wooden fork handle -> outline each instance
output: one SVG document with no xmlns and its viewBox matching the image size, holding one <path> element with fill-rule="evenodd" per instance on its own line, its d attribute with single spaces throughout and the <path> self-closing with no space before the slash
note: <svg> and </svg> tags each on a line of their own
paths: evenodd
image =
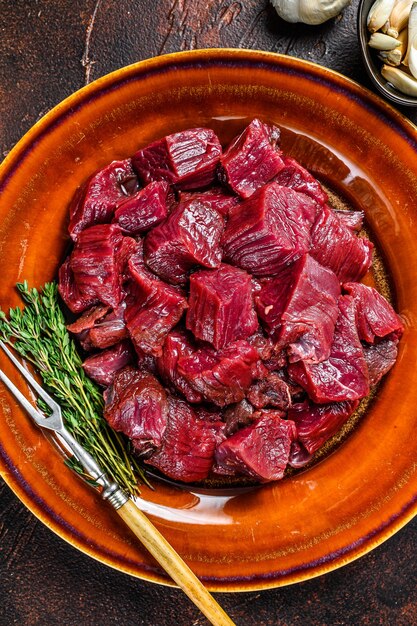
<svg viewBox="0 0 417 626">
<path fill-rule="evenodd" d="M 124 505 L 117 509 L 117 512 L 150 553 L 197 607 L 214 626 L 236 626 L 233 622 L 187 565 L 142 511 L 136 506 L 132 500 L 128 500 Z"/>
</svg>

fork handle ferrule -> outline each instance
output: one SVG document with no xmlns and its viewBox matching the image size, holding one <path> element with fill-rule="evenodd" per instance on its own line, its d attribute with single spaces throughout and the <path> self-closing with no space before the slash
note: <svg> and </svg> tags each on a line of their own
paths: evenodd
<svg viewBox="0 0 417 626">
<path fill-rule="evenodd" d="M 122 507 L 129 499 L 125 492 L 115 483 L 109 483 L 102 492 L 101 495 L 103 499 L 108 501 L 116 510 Z"/>
</svg>

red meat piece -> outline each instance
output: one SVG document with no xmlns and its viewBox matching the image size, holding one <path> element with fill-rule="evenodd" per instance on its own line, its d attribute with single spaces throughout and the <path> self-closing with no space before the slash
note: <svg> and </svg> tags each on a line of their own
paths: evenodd
<svg viewBox="0 0 417 626">
<path fill-rule="evenodd" d="M 89 357 L 83 362 L 82 367 L 87 375 L 101 385 L 106 386 L 110 385 L 113 381 L 116 373 L 117 372 L 134 361 L 135 354 L 132 344 L 128 341 L 123 341 L 113 346 Z"/>
<path fill-rule="evenodd" d="M 241 340 L 234 343 L 219 351 L 207 347 L 199 349 L 189 356 L 180 357 L 178 361 L 178 371 L 197 392 L 201 393 L 204 399 L 221 407 L 242 400 L 251 384 L 253 379 L 253 366 L 259 359 L 258 352 L 245 341 Z"/>
<path fill-rule="evenodd" d="M 150 272 L 138 264 L 136 256 L 129 261 L 129 268 L 132 278 L 127 288 L 125 322 L 131 338 L 136 348 L 145 353 L 154 356 L 160 356 L 162 352 L 162 347 L 169 332 L 179 321 L 184 311 L 187 307 L 187 300 L 179 290 L 161 281 Z"/>
<path fill-rule="evenodd" d="M 344 283 L 343 290 L 353 297 L 356 311 L 356 320 L 359 337 L 361 340 L 370 343 L 374 343 L 376 337 L 384 337 L 394 332 L 399 339 L 404 329 L 402 322 L 388 301 L 375 289 L 360 283 Z"/>
<path fill-rule="evenodd" d="M 329 358 L 321 363 L 309 363 L 302 361 L 290 364 L 288 370 L 290 377 L 305 389 L 312 400 L 319 404 L 359 399 L 366 396 L 369 392 L 369 380 L 366 362 L 356 328 L 355 321 L 355 308 L 352 296 L 340 296 L 339 301 L 339 315 L 336 323 L 333 341 Z"/>
<path fill-rule="evenodd" d="M 370 384 L 372 386 L 378 383 L 381 379 L 391 368 L 395 363 L 398 352 L 398 338 L 393 334 L 382 339 L 376 340 L 373 345 L 363 345 L 364 356 L 367 364 Z"/>
<path fill-rule="evenodd" d="M 162 447 L 145 462 L 155 467 L 170 478 L 184 482 L 195 482 L 203 480 L 207 477 L 212 467 L 215 449 L 223 424 L 220 420 L 206 419 L 202 415 L 198 415 L 187 403 L 171 396 L 168 403 L 169 411 L 168 424 L 163 438 Z"/>
<path fill-rule="evenodd" d="M 317 204 L 304 194 L 300 194 L 291 189 L 280 186 L 276 183 L 270 183 L 258 191 L 240 205 L 232 208 L 223 239 L 225 260 L 246 270 L 257 276 L 275 275 L 284 267 L 295 261 L 310 249 L 310 229 L 316 213 Z"/>
<path fill-rule="evenodd" d="M 185 284 L 187 280 L 189 271 L 196 266 L 203 266 L 209 268 L 214 268 L 219 266 L 221 262 L 222 252 L 220 244 L 224 228 L 224 219 L 217 211 L 203 202 L 198 197 L 180 204 L 175 208 L 163 224 L 161 224 L 148 233 L 144 241 L 144 258 L 148 267 L 164 280 L 173 284 Z"/>
<path fill-rule="evenodd" d="M 93 225 L 111 222 L 117 204 L 137 189 L 137 178 L 132 168 L 132 164 L 130 158 L 122 161 L 114 161 L 104 168 L 93 175 L 82 189 L 76 195 L 70 208 L 70 215 L 69 232 L 73 240 L 76 241 L 81 231 Z"/>
<path fill-rule="evenodd" d="M 180 196 L 180 202 L 183 203 L 193 200 L 197 200 L 201 204 L 205 205 L 210 208 L 214 209 L 224 217 L 228 216 L 231 209 L 233 207 L 240 203 L 240 197 L 233 195 L 222 188 L 217 187 L 213 187 L 203 192 L 196 193 L 188 192 L 182 192 Z"/>
<path fill-rule="evenodd" d="M 114 219 L 124 231 L 133 234 L 137 234 L 145 232 L 158 224 L 168 215 L 170 202 L 167 200 L 170 193 L 170 187 L 165 181 L 157 181 L 151 183 L 131 197 L 126 198 L 118 204 L 114 214 Z"/>
<path fill-rule="evenodd" d="M 141 454 L 148 454 L 161 445 L 163 435 L 167 426 L 168 412 L 168 401 L 166 392 L 162 386 L 152 374 L 128 366 L 116 373 L 112 383 L 104 393 L 105 404 L 104 413 L 105 418 L 112 428 L 123 433 L 131 439 L 136 450 Z"/>
<path fill-rule="evenodd" d="M 328 200 L 328 196 L 317 179 L 294 159 L 290 157 L 284 157 L 284 166 L 274 179 L 278 183 L 283 186 L 291 188 L 298 192 L 302 192 L 309 196 L 320 205 L 324 205 Z"/>
<path fill-rule="evenodd" d="M 178 189 L 193 189 L 205 187 L 213 182 L 216 170 L 222 151 L 220 143 L 214 131 L 204 128 L 194 128 L 169 135 L 157 141 L 138 151 L 132 158 L 133 165 L 143 183 L 147 184 L 153 181 L 163 180 L 175 185 Z"/>
<path fill-rule="evenodd" d="M 260 412 L 259 417 L 250 425 L 236 432 L 225 440 L 217 447 L 215 455 L 216 466 L 222 469 L 224 473 L 247 475 L 262 482 L 277 480 L 283 477 L 288 461 L 292 442 L 296 439 L 297 433 L 293 421 L 282 419 L 284 412 L 268 410 Z"/>
<path fill-rule="evenodd" d="M 252 384 L 247 394 L 247 398 L 252 405 L 258 409 L 269 407 L 277 408 L 286 411 L 291 405 L 291 399 L 290 388 L 280 376 L 276 372 L 268 373 L 266 376 Z"/>
<path fill-rule="evenodd" d="M 333 209 L 334 213 L 344 225 L 352 231 L 357 232 L 361 230 L 363 224 L 364 216 L 364 211 L 344 210 L 337 210 Z"/>
<path fill-rule="evenodd" d="M 114 345 L 129 336 L 124 320 L 124 312 L 125 306 L 123 302 L 115 311 L 105 305 L 99 305 L 84 312 L 81 317 L 72 324 L 66 327 L 70 332 L 74 333 L 84 350 L 89 351 L 98 348 L 104 349 Z"/>
<path fill-rule="evenodd" d="M 258 189 L 268 182 L 285 166 L 281 156 L 281 152 L 277 146 L 281 134 L 278 128 L 262 123 L 259 119 L 254 119 L 249 125 L 229 146 L 221 158 L 222 169 L 220 175 L 223 181 L 227 183 L 232 190 L 244 198 L 248 198 Z"/>
<path fill-rule="evenodd" d="M 317 405 L 307 401 L 294 405 L 288 412 L 288 419 L 293 420 L 296 426 L 298 439 L 309 453 L 312 454 L 316 451 L 329 439 L 340 430 L 343 425 L 349 418 L 359 404 L 359 400 L 353 400 L 321 405 Z"/>
<path fill-rule="evenodd" d="M 286 349 L 290 361 L 307 360 L 313 362 L 321 362 L 329 357 L 338 310 L 338 298 L 340 294 L 340 284 L 335 274 L 315 261 L 310 255 L 305 255 L 290 266 L 285 268 L 278 274 L 264 283 L 263 287 L 255 299 L 258 314 L 267 332 L 281 347 Z"/>
<path fill-rule="evenodd" d="M 58 278 L 58 288 L 61 298 L 69 309 L 74 313 L 80 313 L 98 303 L 98 299 L 81 293 L 76 284 L 71 266 L 70 257 L 68 257 L 64 262 L 59 269 Z"/>
<path fill-rule="evenodd" d="M 251 283 L 251 278 L 245 271 L 222 263 L 219 268 L 214 270 L 203 270 L 190 275 L 189 307 L 187 311 L 186 324 L 188 329 L 192 331 L 196 338 L 209 342 L 217 349 L 221 348 L 229 343 L 239 339 L 243 339 L 254 333 L 258 326 L 258 321 L 253 306 Z"/>
<path fill-rule="evenodd" d="M 166 338 L 163 348 L 162 354 L 157 358 L 156 362 L 158 373 L 165 382 L 173 387 L 184 395 L 188 402 L 194 403 L 198 403 L 202 401 L 202 395 L 196 391 L 178 371 L 178 361 L 181 356 L 190 356 L 196 349 L 191 337 L 184 331 L 179 330 L 170 332 Z"/>
<path fill-rule="evenodd" d="M 357 281 L 364 276 L 371 264 L 373 244 L 367 239 L 357 237 L 347 225 L 328 207 L 324 206 L 322 211 L 318 216 L 311 232 L 311 245 L 310 254 L 322 265 L 329 268 L 338 276 L 340 282 Z"/>
</svg>

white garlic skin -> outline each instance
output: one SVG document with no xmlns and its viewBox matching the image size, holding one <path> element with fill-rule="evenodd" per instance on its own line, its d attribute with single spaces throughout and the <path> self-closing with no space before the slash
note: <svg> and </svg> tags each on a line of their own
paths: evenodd
<svg viewBox="0 0 417 626">
<path fill-rule="evenodd" d="M 350 0 L 271 0 L 274 7 L 281 18 L 292 23 L 300 22 L 312 25 L 318 25 L 334 17 L 340 13 L 342 9 L 350 3 Z"/>
</svg>

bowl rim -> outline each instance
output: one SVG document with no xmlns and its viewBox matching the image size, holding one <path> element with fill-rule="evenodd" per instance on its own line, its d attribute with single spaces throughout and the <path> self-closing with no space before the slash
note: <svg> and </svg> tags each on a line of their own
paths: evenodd
<svg viewBox="0 0 417 626">
<path fill-rule="evenodd" d="M 177 52 L 146 59 L 111 72 L 76 91 L 54 107 L 29 129 L 8 154 L 0 165 L 0 191 L 7 182 L 33 144 L 49 129 L 63 120 L 86 101 L 98 96 L 102 92 L 115 89 L 129 79 L 138 79 L 138 73 L 156 70 L 179 63 L 186 67 L 188 62 L 194 66 L 196 62 L 205 60 L 222 62 L 225 58 L 245 60 L 249 64 L 266 64 L 270 70 L 277 63 L 295 67 L 319 78 L 323 76 L 332 81 L 337 89 L 337 81 L 343 85 L 352 97 L 362 99 L 369 108 L 376 110 L 384 116 L 396 122 L 406 132 L 412 131 L 417 136 L 417 127 L 391 105 L 375 94 L 355 81 L 337 72 L 312 62 L 276 53 L 257 50 L 226 48 L 208 48 L 208 49 Z M 360 545 L 352 545 L 351 553 L 334 554 L 332 560 L 316 564 L 312 569 L 289 572 L 285 580 L 275 579 L 255 579 L 254 584 L 243 581 L 228 581 L 226 585 L 207 582 L 207 587 L 213 591 L 230 592 L 267 589 L 301 582 L 334 570 L 359 558 L 381 544 L 408 523 L 417 513 L 417 493 L 407 506 L 399 512 L 397 517 L 378 529 Z M 4 458 L 0 441 L 0 474 L 15 494 L 30 511 L 49 528 L 68 543 L 97 560 L 118 570 L 151 582 L 172 586 L 173 583 L 162 578 L 152 568 L 138 573 L 128 566 L 121 565 L 110 555 L 97 553 L 94 546 L 89 547 L 66 528 L 61 526 L 51 515 L 49 510 L 37 501 L 29 485 L 22 480 L 10 458 Z"/>
</svg>

